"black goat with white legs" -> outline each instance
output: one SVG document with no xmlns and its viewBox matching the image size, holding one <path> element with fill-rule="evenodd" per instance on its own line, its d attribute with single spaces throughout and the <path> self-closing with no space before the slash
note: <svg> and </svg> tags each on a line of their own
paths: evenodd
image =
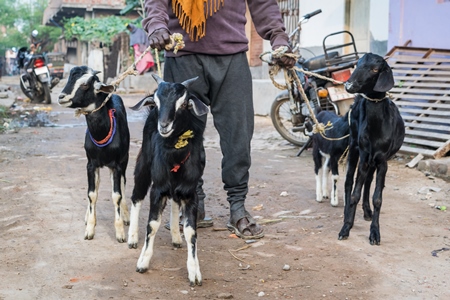
<svg viewBox="0 0 450 300">
<path fill-rule="evenodd" d="M 366 219 L 372 218 L 369 240 L 372 245 L 380 245 L 379 217 L 382 201 L 382 194 L 385 183 L 385 179 L 388 168 L 387 162 L 400 148 L 403 142 L 405 131 L 404 123 L 397 107 L 389 98 L 386 92 L 394 86 L 394 80 L 392 70 L 385 60 L 378 55 L 367 52 L 358 62 L 355 70 L 345 84 L 346 90 L 351 93 L 359 93 L 356 97 L 351 110 L 350 125 L 350 136 L 347 171 L 345 183 L 345 197 L 344 224 L 339 234 L 339 239 L 347 239 L 354 222 L 356 207 L 360 199 L 363 186 L 364 186 L 363 201 L 364 215 Z M 373 216 L 369 204 L 370 187 L 376 169 L 376 184 L 372 199 L 373 203 Z M 353 189 L 354 175 L 357 166 L 358 170 L 354 187 Z"/>
<path fill-rule="evenodd" d="M 338 192 L 337 185 L 339 177 L 339 161 L 343 155 L 348 146 L 349 123 L 348 118 L 348 111 L 344 116 L 340 117 L 333 112 L 327 111 L 320 111 L 316 117 L 319 123 L 328 124 L 328 122 L 332 123 L 332 127 L 326 130 L 323 137 L 320 133 L 316 133 L 312 136 L 313 142 L 313 150 L 312 154 L 314 162 L 316 182 L 316 201 L 321 202 L 325 199 L 330 198 L 330 203 L 333 207 L 338 205 Z M 328 178 L 330 169 L 332 174 L 331 178 L 332 182 L 331 195 L 329 198 L 328 183 Z M 325 161 L 323 162 L 324 157 Z"/>
<path fill-rule="evenodd" d="M 112 191 L 112 197 L 115 209 L 115 223 L 116 239 L 120 242 L 126 242 L 124 223 L 129 224 L 129 214 L 125 197 L 126 170 L 128 162 L 130 138 L 125 107 L 120 96 L 113 94 L 111 98 L 103 105 L 108 94 L 114 91 L 114 86 L 103 84 L 95 74 L 100 73 L 85 66 L 72 68 L 66 85 L 59 96 L 58 101 L 61 106 L 79 109 L 85 116 L 88 128 L 86 132 L 84 146 L 87 158 L 88 196 L 89 201 L 85 218 L 86 226 L 85 239 L 93 239 L 95 231 L 96 219 L 96 206 L 100 181 L 99 174 L 99 169 L 105 166 L 111 170 Z"/>
<path fill-rule="evenodd" d="M 153 245 L 156 233 L 160 226 L 162 213 L 169 199 L 171 203 L 170 227 L 173 245 L 180 248 L 182 241 L 179 226 L 179 218 L 180 206 L 183 212 L 184 227 L 183 231 L 185 236 L 188 252 L 187 264 L 188 276 L 191 286 L 196 284 L 201 285 L 202 281 L 197 254 L 197 215 L 198 197 L 196 191 L 197 184 L 203 173 L 205 161 L 201 159 L 203 143 L 203 135 L 205 128 L 205 123 L 194 115 L 191 110 L 198 116 L 206 114 L 208 110 L 207 106 L 188 91 L 189 86 L 197 79 L 193 78 L 182 83 L 170 83 L 164 81 L 156 75 L 152 75 L 158 84 L 156 92 L 140 101 L 133 109 L 138 109 L 145 105 L 154 106 L 149 112 L 144 128 L 142 146 L 138 156 L 134 173 L 135 179 L 135 184 L 132 195 L 131 217 L 128 240 L 129 248 L 137 248 L 138 236 L 138 220 L 141 203 L 150 188 L 150 210 L 145 243 L 137 263 L 136 271 L 142 273 L 147 271 L 153 252 Z"/>
</svg>

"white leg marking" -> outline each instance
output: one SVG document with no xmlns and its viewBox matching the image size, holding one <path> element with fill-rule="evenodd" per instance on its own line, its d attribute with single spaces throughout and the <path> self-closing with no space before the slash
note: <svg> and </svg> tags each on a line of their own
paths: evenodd
<svg viewBox="0 0 450 300">
<path fill-rule="evenodd" d="M 201 286 L 202 282 L 202 278 L 199 265 L 199 261 L 197 255 L 197 240 L 192 244 L 192 238 L 194 237 L 195 233 L 194 229 L 190 226 L 186 226 L 186 222 L 185 221 L 184 229 L 184 233 L 187 245 L 187 250 L 188 254 L 187 261 L 188 277 L 191 285 L 195 285 L 196 283 Z M 194 250 L 195 247 L 195 252 Z"/>
<path fill-rule="evenodd" d="M 316 176 L 315 174 L 316 184 L 316 201 L 318 202 L 322 202 L 323 197 L 322 192 L 322 181 L 320 173 L 321 173 L 322 169 L 322 168 L 318 170 L 318 174 Z"/>
<path fill-rule="evenodd" d="M 142 200 L 140 200 L 135 204 L 131 203 L 131 209 L 130 224 L 128 234 L 128 246 L 130 249 L 133 248 L 137 248 L 138 240 L 138 233 L 139 225 L 138 227 L 139 219 L 139 215 L 142 203 Z"/>
<path fill-rule="evenodd" d="M 171 204 L 170 223 L 170 228 L 173 246 L 180 248 L 181 248 L 182 242 L 179 225 L 180 215 L 179 216 L 180 210 L 179 205 L 172 199 L 170 199 Z"/>
<path fill-rule="evenodd" d="M 338 189 L 337 185 L 339 177 L 339 175 L 332 175 L 332 185 L 331 198 L 330 202 L 332 206 L 337 206 L 339 201 L 338 200 Z"/>
<path fill-rule="evenodd" d="M 94 235 L 95 235 L 96 217 L 96 204 L 98 197 L 98 192 L 100 180 L 99 179 L 99 171 L 98 167 L 95 171 L 95 189 L 93 192 L 89 192 L 88 195 L 89 200 L 87 210 L 85 217 L 86 228 L 85 231 L 85 239 L 93 239 Z"/>
<path fill-rule="evenodd" d="M 322 184 L 322 190 L 323 198 L 329 198 L 328 185 L 329 168 L 329 164 L 330 156 L 327 154 L 321 152 L 321 154 L 324 158 L 325 156 L 325 162 L 323 163 Z"/>
<path fill-rule="evenodd" d="M 121 212 L 123 221 L 125 225 L 129 225 L 130 219 L 127 203 L 125 195 L 125 179 L 122 175 L 121 180 L 121 192 L 122 196 L 121 207 Z"/>
<path fill-rule="evenodd" d="M 112 198 L 114 205 L 115 215 L 115 219 L 114 226 L 115 224 L 116 237 L 117 241 L 121 243 L 126 241 L 126 237 L 125 234 L 124 225 L 121 212 L 120 214 L 119 211 L 119 202 L 122 196 L 118 193 L 113 192 L 112 194 Z"/>
<path fill-rule="evenodd" d="M 155 237 L 157 230 L 158 230 L 161 223 L 161 217 L 159 217 L 157 221 L 151 221 L 149 224 L 150 228 L 151 226 L 151 231 L 150 235 L 148 235 L 140 256 L 137 263 L 137 268 L 136 270 L 141 273 L 142 273 L 148 270 L 149 265 L 151 258 L 153 254 L 153 249 Z M 148 240 L 148 245 L 147 242 L 147 238 Z"/>
</svg>

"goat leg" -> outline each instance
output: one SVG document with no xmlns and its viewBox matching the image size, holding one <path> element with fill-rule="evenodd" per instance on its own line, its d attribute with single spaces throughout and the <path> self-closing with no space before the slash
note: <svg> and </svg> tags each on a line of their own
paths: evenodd
<svg viewBox="0 0 450 300">
<path fill-rule="evenodd" d="M 127 202 L 125 196 L 126 176 L 126 170 L 128 162 L 128 158 L 122 162 L 121 165 L 121 193 L 122 197 L 121 206 L 122 217 L 124 225 L 129 225 L 130 221 L 130 217 L 128 209 Z"/>
<path fill-rule="evenodd" d="M 142 202 L 146 195 L 151 184 L 151 180 L 150 165 L 144 162 L 143 156 L 139 155 L 138 156 L 134 173 L 134 186 L 131 198 L 131 202 L 130 225 L 128 233 L 128 247 L 131 249 L 137 249 L 138 239 L 138 230 L 139 216 Z"/>
<path fill-rule="evenodd" d="M 96 204 L 98 197 L 99 181 L 99 169 L 94 167 L 88 162 L 87 166 L 88 188 L 88 199 L 89 201 L 85 217 L 86 228 L 85 231 L 85 239 L 90 240 L 94 238 L 96 222 Z"/>
<path fill-rule="evenodd" d="M 387 163 L 388 162 L 384 161 L 378 166 L 377 171 L 376 180 L 376 184 L 373 196 L 373 200 L 374 212 L 370 229 L 370 233 L 369 240 L 371 245 L 380 245 L 380 240 L 379 219 L 382 202 L 382 194 L 385 182 L 385 178 L 388 168 Z"/>
<path fill-rule="evenodd" d="M 122 192 L 123 192 L 123 185 L 122 183 L 123 181 L 120 168 L 118 167 L 111 169 L 112 194 L 112 198 L 114 206 L 115 215 L 115 219 L 114 226 L 115 226 L 116 238 L 119 243 L 122 243 L 126 241 L 125 231 L 124 230 L 123 213 L 122 209 L 123 205 L 122 203 L 124 199 Z"/>
<path fill-rule="evenodd" d="M 353 213 L 353 218 L 351 210 L 354 209 L 351 207 L 352 191 L 354 180 L 354 176 L 358 161 L 359 156 L 356 147 L 355 148 L 350 145 L 350 149 L 349 151 L 346 178 L 344 185 L 344 198 L 345 203 L 344 210 L 344 224 L 341 230 L 340 230 L 338 239 L 340 240 L 347 239 L 349 235 L 350 230 L 353 224 L 353 220 L 352 222 L 349 221 L 354 219 L 354 211 Z"/>
<path fill-rule="evenodd" d="M 337 184 L 339 179 L 339 175 L 338 168 L 339 167 L 337 159 L 335 157 L 331 158 L 329 163 L 332 175 L 331 178 L 331 183 L 332 187 L 331 191 L 330 204 L 335 207 L 337 206 L 339 202 L 338 197 L 338 188 Z"/>
<path fill-rule="evenodd" d="M 181 248 L 182 246 L 182 240 L 181 236 L 179 223 L 180 219 L 180 205 L 177 203 L 172 199 L 171 200 L 171 204 L 170 223 L 170 229 L 172 240 L 172 245 L 176 248 Z M 186 221 L 185 217 L 183 221 Z"/>
<path fill-rule="evenodd" d="M 187 251 L 188 255 L 187 262 L 188 275 L 190 286 L 202 285 L 202 280 L 197 253 L 197 234 L 196 230 L 197 226 L 197 201 L 192 201 L 195 199 L 190 199 L 191 201 L 186 201 L 184 212 L 185 217 L 184 226 L 184 233 L 187 245 Z M 197 199 L 196 194 L 193 198 Z"/>
<path fill-rule="evenodd" d="M 161 224 L 162 212 L 165 206 L 167 200 L 166 197 L 162 197 L 160 193 L 153 190 L 150 191 L 150 207 L 149 218 L 147 228 L 146 240 L 137 263 L 136 272 L 143 273 L 147 271 L 149 266 L 150 261 L 153 254 L 153 251 L 155 236 Z"/>
<path fill-rule="evenodd" d="M 364 218 L 367 222 L 372 220 L 372 211 L 371 209 L 369 200 L 370 196 L 370 190 L 373 177 L 375 171 L 375 167 L 371 166 L 369 170 L 367 176 L 364 186 L 363 198 L 362 209 L 363 207 Z"/>
</svg>

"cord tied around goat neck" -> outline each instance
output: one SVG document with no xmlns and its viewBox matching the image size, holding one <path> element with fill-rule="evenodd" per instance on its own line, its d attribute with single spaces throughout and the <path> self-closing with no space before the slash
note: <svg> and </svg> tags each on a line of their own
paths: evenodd
<svg viewBox="0 0 450 300">
<path fill-rule="evenodd" d="M 127 76 L 132 75 L 136 76 L 139 73 L 136 69 L 136 65 L 147 53 L 151 51 L 151 47 L 149 45 L 145 50 L 133 63 L 133 64 L 128 67 L 117 79 L 111 82 L 114 87 L 114 92 L 117 87 Z M 182 34 L 178 33 L 175 33 L 170 36 L 171 41 L 172 42 L 165 46 L 165 49 L 169 51 L 173 48 L 174 53 L 176 54 L 178 50 L 184 48 L 185 44 L 184 43 Z M 82 115 L 87 115 L 95 112 L 101 109 L 110 99 L 113 93 L 112 91 L 105 99 L 100 106 L 91 111 L 86 111 L 80 107 L 75 110 L 75 116 L 78 117 Z M 155 53 L 157 64 L 158 72 L 160 77 L 162 77 L 158 51 L 159 50 L 155 49 Z"/>
</svg>

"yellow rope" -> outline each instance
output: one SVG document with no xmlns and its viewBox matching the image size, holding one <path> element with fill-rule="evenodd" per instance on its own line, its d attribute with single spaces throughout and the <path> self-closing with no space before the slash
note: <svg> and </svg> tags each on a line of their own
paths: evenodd
<svg viewBox="0 0 450 300">
<path fill-rule="evenodd" d="M 335 84 L 342 84 L 345 82 L 338 81 L 331 78 L 326 77 L 316 73 L 307 71 L 302 68 L 294 67 L 290 69 L 283 68 L 284 72 L 285 82 L 293 83 L 291 81 L 295 81 L 302 98 L 305 100 L 305 103 L 310 113 L 311 118 L 314 123 L 313 129 L 313 133 L 319 133 L 324 138 L 328 140 L 340 140 L 348 137 L 348 135 L 338 138 L 329 138 L 325 136 L 325 131 L 332 128 L 332 123 L 328 122 L 325 126 L 323 123 L 319 123 L 311 106 L 308 98 L 305 93 L 302 85 L 295 71 L 300 71 L 307 75 L 312 76 L 318 77 L 318 78 L 332 82 Z M 284 90 L 288 88 L 287 84 L 283 85 L 276 82 L 274 78 L 279 72 L 281 68 L 279 65 L 269 62 L 271 66 L 270 65 L 269 72 L 269 76 L 274 85 L 279 89 Z M 272 52 L 265 52 L 260 55 L 260 59 L 264 60 L 262 57 L 265 55 L 269 54 L 276 58 L 283 56 L 288 56 L 294 58 L 298 60 L 299 56 L 292 53 L 283 53 L 279 51 L 274 51 Z"/>
<path fill-rule="evenodd" d="M 151 51 L 150 45 L 134 62 L 134 63 L 127 68 L 117 79 L 111 82 L 111 85 L 113 85 L 115 90 L 118 85 L 129 75 L 137 75 L 138 73 L 136 69 L 136 65 L 147 53 Z M 171 41 L 172 42 L 165 46 L 165 49 L 169 51 L 173 48 L 174 53 L 176 54 L 178 50 L 184 48 L 185 44 L 184 43 L 182 34 L 178 33 L 174 33 L 174 34 L 170 36 Z M 86 115 L 90 113 L 93 113 L 99 110 L 108 102 L 111 97 L 113 93 L 111 91 L 99 107 L 91 111 L 84 111 L 83 109 L 79 108 L 75 110 L 75 116 L 78 117 L 82 114 Z M 158 51 L 155 49 L 156 60 L 158 69 L 159 76 L 162 77 Z"/>
</svg>

